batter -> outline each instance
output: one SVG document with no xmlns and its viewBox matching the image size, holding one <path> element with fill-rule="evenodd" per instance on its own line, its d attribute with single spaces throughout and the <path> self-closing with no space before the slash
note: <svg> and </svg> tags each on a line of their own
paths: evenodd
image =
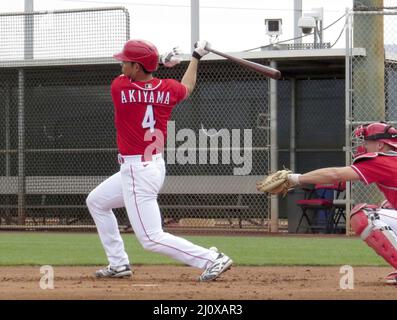
<svg viewBox="0 0 397 320">
<path fill-rule="evenodd" d="M 129 40 L 119 54 L 113 56 L 122 63 L 122 74 L 112 81 L 111 94 L 114 106 L 116 131 L 119 154 L 120 171 L 103 182 L 92 191 L 87 198 L 86 203 L 95 223 L 109 262 L 107 267 L 96 272 L 96 277 L 103 278 L 128 277 L 132 275 L 129 258 L 125 250 L 123 241 L 120 235 L 117 221 L 112 209 L 125 207 L 132 227 L 137 238 L 143 247 L 147 250 L 163 254 L 190 266 L 203 269 L 198 281 L 213 281 L 232 266 L 232 260 L 222 253 L 196 245 L 186 240 L 163 231 L 157 197 L 165 178 L 165 163 L 162 155 L 166 138 L 167 122 L 171 115 L 172 109 L 191 94 L 196 84 L 198 61 L 209 52 L 205 49 L 206 41 L 197 41 L 190 63 L 180 83 L 172 79 L 158 79 L 151 74 L 158 69 L 159 57 L 157 49 L 152 43 L 142 40 Z M 172 52 L 162 56 L 164 65 L 171 68 L 181 60 L 176 59 L 176 53 Z"/>
</svg>

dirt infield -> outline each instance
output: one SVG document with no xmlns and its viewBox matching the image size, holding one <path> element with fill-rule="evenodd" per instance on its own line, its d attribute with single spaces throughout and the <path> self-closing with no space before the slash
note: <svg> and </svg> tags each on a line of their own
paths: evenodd
<svg viewBox="0 0 397 320">
<path fill-rule="evenodd" d="M 201 271 L 193 268 L 181 266 L 134 266 L 134 274 L 132 279 L 95 279 L 92 275 L 96 267 L 54 267 L 54 289 L 41 289 L 39 284 L 41 276 L 39 267 L 0 267 L 0 299 L 71 299 L 75 300 L 94 299 L 117 299 L 174 300 L 258 300 L 281 299 L 397 299 L 397 287 L 383 284 L 382 279 L 391 269 L 386 267 L 354 267 L 354 289 L 340 289 L 339 284 L 343 274 L 339 273 L 339 267 L 234 267 L 215 282 L 207 283 L 200 283 L 195 280 Z"/>
</svg>

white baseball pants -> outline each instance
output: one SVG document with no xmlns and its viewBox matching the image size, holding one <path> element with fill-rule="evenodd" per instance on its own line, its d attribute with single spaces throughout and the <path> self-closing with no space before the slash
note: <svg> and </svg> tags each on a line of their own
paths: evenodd
<svg viewBox="0 0 397 320">
<path fill-rule="evenodd" d="M 382 227 L 386 226 L 390 226 L 394 233 L 397 235 L 397 210 L 387 209 L 380 209 L 376 211 L 378 213 L 379 217 L 379 219 L 382 223 Z"/>
<path fill-rule="evenodd" d="M 131 225 L 138 240 L 145 249 L 165 255 L 191 266 L 204 269 L 215 260 L 218 254 L 213 251 L 194 244 L 182 238 L 166 233 L 162 230 L 161 217 L 157 200 L 157 196 L 163 184 L 165 177 L 165 163 L 160 154 L 153 156 L 153 161 L 141 162 L 141 156 L 125 156 L 119 172 L 110 177 L 95 188 L 88 196 L 86 202 L 89 210 L 94 220 L 110 265 L 114 267 L 130 263 L 118 228 L 118 224 L 112 209 L 125 206 Z"/>
</svg>

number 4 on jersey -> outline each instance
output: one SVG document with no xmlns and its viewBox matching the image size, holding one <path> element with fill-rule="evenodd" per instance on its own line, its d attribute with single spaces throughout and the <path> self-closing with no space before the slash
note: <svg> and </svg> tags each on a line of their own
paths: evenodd
<svg viewBox="0 0 397 320">
<path fill-rule="evenodd" d="M 156 122 L 154 119 L 153 106 L 151 105 L 147 105 L 146 114 L 145 112 L 144 118 L 142 124 L 143 129 L 150 128 L 150 132 L 153 133 L 154 131 L 154 127 Z"/>
</svg>

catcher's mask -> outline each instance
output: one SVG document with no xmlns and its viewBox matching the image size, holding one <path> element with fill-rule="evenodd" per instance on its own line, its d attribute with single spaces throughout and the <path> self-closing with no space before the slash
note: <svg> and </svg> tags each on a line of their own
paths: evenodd
<svg viewBox="0 0 397 320">
<path fill-rule="evenodd" d="M 367 153 L 364 141 L 379 141 L 384 143 L 392 147 L 393 149 L 397 149 L 397 129 L 388 124 L 384 122 L 377 122 L 361 125 L 354 130 L 352 140 L 352 153 L 354 157 Z"/>
</svg>

